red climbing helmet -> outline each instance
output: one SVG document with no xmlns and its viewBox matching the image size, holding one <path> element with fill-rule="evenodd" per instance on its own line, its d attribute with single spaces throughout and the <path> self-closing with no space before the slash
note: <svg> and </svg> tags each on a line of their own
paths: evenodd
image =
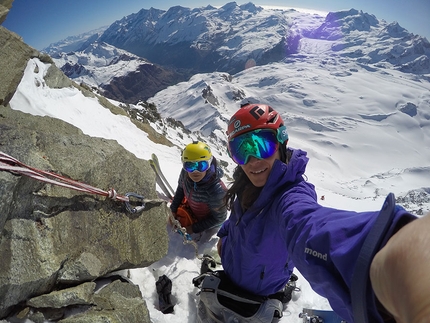
<svg viewBox="0 0 430 323">
<path fill-rule="evenodd" d="M 230 156 L 237 164 L 242 165 L 246 164 L 251 156 L 260 159 L 264 159 L 273 155 L 279 148 L 279 143 L 281 143 L 282 147 L 286 147 L 288 140 L 288 135 L 287 130 L 279 113 L 266 104 L 246 104 L 233 115 L 229 122 L 227 131 L 228 141 L 227 149 Z"/>
<path fill-rule="evenodd" d="M 269 106 L 265 104 L 246 104 L 239 109 L 231 118 L 228 125 L 228 129 L 226 133 L 228 137 L 228 141 L 244 133 L 258 129 L 271 129 L 277 132 L 280 127 L 283 126 L 283 121 L 279 113 Z"/>
</svg>

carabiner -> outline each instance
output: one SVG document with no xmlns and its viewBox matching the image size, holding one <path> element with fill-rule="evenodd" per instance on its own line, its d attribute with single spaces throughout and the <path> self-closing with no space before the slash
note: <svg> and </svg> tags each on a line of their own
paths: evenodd
<svg viewBox="0 0 430 323">
<path fill-rule="evenodd" d="M 144 197 L 135 193 L 130 192 L 125 194 L 129 199 L 128 203 L 127 201 L 126 203 L 125 201 L 127 210 L 131 213 L 136 213 L 142 211 L 145 207 Z M 132 207 L 130 204 L 130 197 L 136 198 L 142 202 L 142 206 Z"/>
</svg>

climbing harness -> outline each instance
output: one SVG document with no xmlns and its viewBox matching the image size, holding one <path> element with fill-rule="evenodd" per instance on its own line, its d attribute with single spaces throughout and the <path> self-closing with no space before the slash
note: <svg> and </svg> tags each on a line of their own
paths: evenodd
<svg viewBox="0 0 430 323">
<path fill-rule="evenodd" d="M 290 280 L 283 290 L 267 296 L 261 296 L 253 294 L 235 285 L 223 270 L 216 270 L 214 271 L 203 272 L 192 280 L 194 286 L 200 289 L 197 295 L 199 296 L 197 316 L 197 323 L 209 322 L 216 323 L 228 322 L 251 323 L 257 322 L 262 323 L 267 323 L 278 322 L 283 315 L 283 306 L 291 301 L 293 291 L 300 291 L 295 282 L 299 278 L 293 273 Z M 310 323 L 315 323 L 311 320 Z"/>
<path fill-rule="evenodd" d="M 7 171 L 13 174 L 18 174 L 27 176 L 40 181 L 64 187 L 83 192 L 105 196 L 111 199 L 124 202 L 127 210 L 131 213 L 136 213 L 141 211 L 145 208 L 145 204 L 154 201 L 145 199 L 143 196 L 135 193 L 127 193 L 124 195 L 120 195 L 112 188 L 106 191 L 100 189 L 74 180 L 55 173 L 41 170 L 31 167 L 8 155 L 0 151 L 0 170 Z M 131 198 L 142 204 L 135 207 L 131 205 Z"/>
</svg>

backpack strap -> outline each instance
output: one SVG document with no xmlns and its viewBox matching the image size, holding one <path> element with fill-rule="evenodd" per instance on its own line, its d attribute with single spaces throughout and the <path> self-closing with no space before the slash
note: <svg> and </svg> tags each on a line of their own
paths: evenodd
<svg viewBox="0 0 430 323">
<path fill-rule="evenodd" d="M 366 295 L 369 288 L 371 288 L 370 283 L 369 272 L 372 260 L 380 248 L 382 242 L 393 220 L 395 212 L 395 198 L 393 193 L 390 193 L 387 197 L 380 212 L 374 224 L 364 242 L 358 257 L 355 269 L 352 276 L 351 293 L 352 306 L 354 321 L 362 323 L 368 323 L 369 320 L 366 301 L 367 301 Z"/>
<path fill-rule="evenodd" d="M 218 294 L 240 302 L 252 304 L 262 304 L 266 299 L 262 298 L 259 300 L 255 300 L 251 298 L 253 297 L 247 297 L 247 295 L 243 295 L 243 296 L 238 293 L 233 293 L 220 289 L 219 288 L 217 292 Z"/>
<path fill-rule="evenodd" d="M 200 283 L 200 300 L 198 304 L 198 318 L 197 322 L 201 323 L 210 321 L 215 323 L 230 322 L 246 323 L 255 322 L 266 323 L 273 322 L 273 318 L 281 318 L 283 315 L 283 306 L 281 301 L 262 296 L 255 295 L 233 285 L 229 279 L 222 270 L 202 274 L 193 280 L 193 284 Z"/>
</svg>

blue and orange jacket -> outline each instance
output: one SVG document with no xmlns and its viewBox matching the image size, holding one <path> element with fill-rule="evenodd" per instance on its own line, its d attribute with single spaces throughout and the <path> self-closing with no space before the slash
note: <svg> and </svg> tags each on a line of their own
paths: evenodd
<svg viewBox="0 0 430 323">
<path fill-rule="evenodd" d="M 257 199 L 249 209 L 243 211 L 237 198 L 230 216 L 224 223 L 217 235 L 222 239 L 221 259 L 225 272 L 236 284 L 254 294 L 267 296 L 281 290 L 286 284 L 295 266 L 318 294 L 327 298 L 334 311 L 349 323 L 353 322 L 351 299 L 351 283 L 356 261 L 362 245 L 379 212 L 355 212 L 324 207 L 318 204 L 314 186 L 303 179 L 308 159 L 305 151 L 289 149 L 292 155 L 288 165 L 276 159 L 266 184 Z M 405 223 L 416 218 L 397 205 L 393 222 L 379 249 L 384 245 L 394 232 L 398 223 Z M 368 314 L 371 322 L 382 322 L 374 301 L 368 309 Z M 368 299 L 375 299 L 373 291 L 369 289 Z"/>
<path fill-rule="evenodd" d="M 178 185 L 173 200 L 170 206 L 171 211 L 176 214 L 176 212 L 184 197 L 185 197 L 197 222 L 192 225 L 193 232 L 198 233 L 220 225 L 226 220 L 227 212 L 224 201 L 224 197 L 227 189 L 225 185 L 221 179 L 223 175 L 222 169 L 217 166 L 217 161 L 213 157 L 213 161 L 205 176 L 201 181 L 196 183 L 189 178 L 186 171 L 183 168 L 179 176 Z"/>
</svg>

